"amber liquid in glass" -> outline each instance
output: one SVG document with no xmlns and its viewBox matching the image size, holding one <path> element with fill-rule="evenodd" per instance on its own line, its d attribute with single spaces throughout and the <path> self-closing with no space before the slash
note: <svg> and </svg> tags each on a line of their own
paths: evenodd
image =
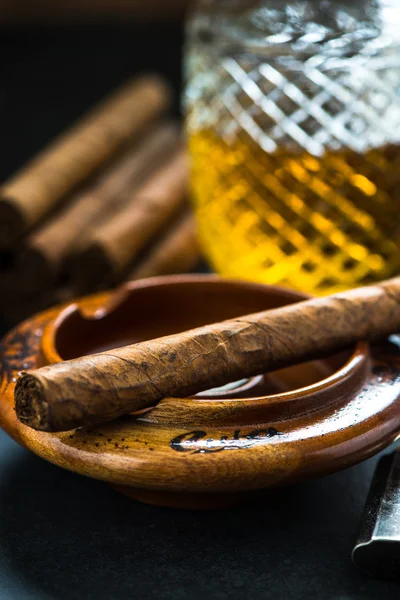
<svg viewBox="0 0 400 600">
<path fill-rule="evenodd" d="M 366 284 L 391 276 L 399 271 L 400 261 L 399 209 L 400 201 L 400 149 L 394 145 L 357 154 L 353 151 L 328 151 L 321 157 L 279 150 L 271 154 L 264 151 L 252 140 L 242 135 L 231 144 L 219 139 L 212 130 L 204 130 L 191 135 L 190 146 L 193 164 L 192 187 L 202 243 L 215 269 L 226 276 L 244 278 L 271 284 L 279 284 L 316 294 L 332 293 L 356 285 Z"/>
<path fill-rule="evenodd" d="M 340 0 L 324 3 L 313 0 L 286 3 L 269 0 L 252 3 L 232 3 L 243 10 L 228 10 L 229 3 L 206 0 L 189 23 L 186 59 L 186 121 L 193 167 L 192 192 L 204 250 L 216 271 L 223 275 L 285 286 L 320 295 L 380 280 L 400 273 L 400 24 L 398 11 L 390 11 L 387 2 L 363 0 L 350 3 Z"/>
</svg>

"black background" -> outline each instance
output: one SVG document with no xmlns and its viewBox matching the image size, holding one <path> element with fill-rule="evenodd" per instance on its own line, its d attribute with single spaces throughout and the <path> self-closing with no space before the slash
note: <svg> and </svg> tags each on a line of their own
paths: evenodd
<svg viewBox="0 0 400 600">
<path fill-rule="evenodd" d="M 104 485 L 63 471 L 30 454 L 0 433 L 0 600 L 76 600 L 172 599 L 203 598 L 224 599 L 229 597 L 294 600 L 311 599 L 345 600 L 396 599 L 400 597 L 400 585 L 370 580 L 351 564 L 350 553 L 355 541 L 375 459 L 341 473 L 281 491 L 257 506 L 219 512 L 188 512 L 149 507 L 120 496 Z M 0 33 L 0 181 L 4 179 L 103 95 L 133 73 L 150 70 L 162 72 L 172 81 L 177 93 L 175 111 L 179 111 L 179 99 L 182 35 L 178 25 L 76 27 L 10 31 Z"/>
</svg>

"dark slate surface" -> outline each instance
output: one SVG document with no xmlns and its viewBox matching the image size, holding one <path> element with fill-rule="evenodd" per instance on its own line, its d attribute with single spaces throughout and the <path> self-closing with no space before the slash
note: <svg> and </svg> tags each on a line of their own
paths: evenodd
<svg viewBox="0 0 400 600">
<path fill-rule="evenodd" d="M 341 473 L 281 491 L 273 498 L 258 505 L 220 512 L 192 512 L 150 507 L 119 495 L 103 484 L 63 471 L 20 448 L 0 433 L 0 599 L 5 600 L 130 600 L 134 598 L 166 600 L 249 598 L 288 600 L 372 600 L 397 599 L 400 595 L 400 584 L 372 580 L 360 573 L 351 563 L 350 556 L 373 467 L 373 460 Z"/>
<path fill-rule="evenodd" d="M 355 540 L 375 460 L 338 474 L 281 491 L 272 499 L 256 506 L 220 512 L 184 512 L 145 506 L 118 495 L 104 485 L 63 471 L 30 454 L 0 433 L 0 600 L 131 600 L 135 598 L 167 600 L 245 598 L 296 600 L 308 599 L 347 600 L 396 599 L 400 597 L 400 585 L 370 580 L 351 565 L 350 553 Z M 163 71 L 179 86 L 181 33 L 175 26 L 163 32 L 157 28 L 86 28 L 0 33 L 0 129 L 1 133 L 0 180 L 4 178 L 100 96 L 132 73 L 150 68 Z"/>
</svg>

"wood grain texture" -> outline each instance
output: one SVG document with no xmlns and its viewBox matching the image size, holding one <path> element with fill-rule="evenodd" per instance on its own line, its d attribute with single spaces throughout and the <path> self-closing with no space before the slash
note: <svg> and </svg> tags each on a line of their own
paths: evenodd
<svg viewBox="0 0 400 600">
<path fill-rule="evenodd" d="M 57 434 L 36 431 L 23 425 L 16 417 L 14 409 L 15 380 L 21 368 L 34 369 L 54 360 L 115 347 L 127 342 L 136 342 L 264 308 L 272 308 L 302 299 L 299 295 L 277 288 L 200 276 L 175 276 L 131 283 L 119 294 L 103 294 L 80 300 L 76 310 L 57 307 L 30 319 L 11 332 L 3 341 L 2 366 L 0 377 L 0 425 L 17 441 L 47 460 L 64 468 L 123 487 L 123 491 L 148 502 L 179 506 L 220 505 L 219 493 L 230 494 L 225 500 L 225 506 L 236 502 L 232 494 L 242 491 L 241 501 L 250 500 L 254 491 L 335 471 L 367 458 L 394 441 L 400 430 L 400 344 L 395 340 L 374 346 L 371 351 L 361 346 L 349 357 L 334 357 L 267 377 L 264 393 L 257 387 L 250 391 L 248 397 L 240 400 L 234 394 L 212 398 L 187 398 L 184 419 L 173 413 L 182 400 L 169 397 L 145 413 L 132 415 L 95 427 Z M 249 408 L 246 421 L 238 413 L 239 403 Z M 226 416 L 221 418 L 221 406 Z"/>
</svg>

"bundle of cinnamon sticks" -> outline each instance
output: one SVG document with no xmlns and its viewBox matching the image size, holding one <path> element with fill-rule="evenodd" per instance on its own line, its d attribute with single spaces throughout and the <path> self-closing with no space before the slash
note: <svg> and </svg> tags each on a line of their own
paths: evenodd
<svg viewBox="0 0 400 600">
<path fill-rule="evenodd" d="M 79 294 L 93 292 L 128 279 L 188 271 L 194 268 L 200 257 L 196 238 L 195 223 L 187 202 L 188 168 L 186 152 L 178 126 L 168 116 L 172 95 L 168 85 L 158 77 L 143 76 L 124 85 L 32 160 L 0 187 L 0 314 L 10 323 L 58 301 L 68 300 Z"/>
</svg>

